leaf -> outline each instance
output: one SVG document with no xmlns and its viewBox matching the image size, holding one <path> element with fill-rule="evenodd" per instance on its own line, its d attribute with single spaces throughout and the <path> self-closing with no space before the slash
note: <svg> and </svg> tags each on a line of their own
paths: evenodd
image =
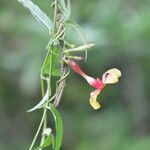
<svg viewBox="0 0 150 150">
<path fill-rule="evenodd" d="M 49 107 L 46 107 L 51 110 L 53 116 L 55 121 L 56 134 L 55 141 L 55 150 L 60 150 L 60 148 L 62 144 L 63 130 L 63 126 L 62 119 L 60 114 L 57 110 L 53 105 L 54 104 L 50 104 Z"/>
<path fill-rule="evenodd" d="M 48 99 L 48 87 L 47 88 L 47 90 L 44 96 L 40 102 L 35 106 L 32 108 L 28 110 L 27 111 L 27 112 L 31 112 L 36 110 L 37 109 L 41 107 L 39 106 L 42 106 Z M 47 80 L 47 86 L 48 86 L 48 82 L 50 80 Z"/>
<path fill-rule="evenodd" d="M 67 3 L 67 7 L 66 7 L 62 18 L 63 18 L 64 21 L 67 21 L 69 19 L 71 12 L 71 7 L 70 0 L 68 0 Z"/>
<path fill-rule="evenodd" d="M 39 149 L 48 147 L 48 146 L 52 145 L 53 149 L 54 147 L 54 136 L 55 135 L 51 134 L 45 139 L 44 143 L 34 150 L 39 150 Z"/>
<path fill-rule="evenodd" d="M 51 50 L 53 51 L 49 52 L 48 56 L 46 56 L 46 60 L 44 61 L 46 61 L 44 66 L 43 73 L 44 74 L 48 76 L 49 74 L 49 68 L 51 60 L 52 58 L 52 67 L 51 74 L 54 76 L 60 76 L 60 65 L 59 61 L 60 53 L 58 45 L 56 45 L 52 47 Z M 50 54 L 51 52 L 52 54 L 53 55 Z"/>
<path fill-rule="evenodd" d="M 59 62 L 60 55 L 60 51 L 58 46 L 54 46 L 53 49 L 53 54 L 52 67 L 52 75 L 55 76 L 60 76 L 60 60 Z"/>
<path fill-rule="evenodd" d="M 28 8 L 34 17 L 37 21 L 42 23 L 43 24 L 48 28 L 49 32 L 51 32 L 52 24 L 52 22 L 48 16 L 35 4 L 30 0 L 18 0 L 18 2 L 20 2 L 24 7 Z"/>
<path fill-rule="evenodd" d="M 53 56 L 49 53 L 52 53 L 48 51 L 48 55 L 47 53 L 44 64 L 44 67 L 42 71 L 42 74 L 49 76 L 49 68 L 51 64 L 50 64 L 52 57 Z"/>
</svg>

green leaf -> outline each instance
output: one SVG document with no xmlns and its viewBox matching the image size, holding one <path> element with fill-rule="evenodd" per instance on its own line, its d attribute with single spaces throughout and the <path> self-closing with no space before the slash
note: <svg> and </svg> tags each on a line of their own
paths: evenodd
<svg viewBox="0 0 150 150">
<path fill-rule="evenodd" d="M 39 149 L 48 147 L 48 146 L 52 145 L 53 150 L 54 148 L 54 136 L 55 135 L 51 134 L 45 139 L 44 143 L 34 150 L 39 150 Z"/>
<path fill-rule="evenodd" d="M 42 69 L 42 74 L 49 76 L 49 68 L 51 64 L 50 65 L 52 57 L 51 53 L 53 53 L 48 50 L 46 57 L 44 61 L 45 61 L 44 64 L 43 69 L 42 67 L 43 71 Z"/>
<path fill-rule="evenodd" d="M 58 45 L 56 45 L 51 48 L 51 52 L 50 51 L 48 54 L 45 59 L 47 59 L 44 61 L 46 61 L 44 66 L 43 73 L 43 74 L 48 76 L 49 74 L 49 68 L 51 60 L 52 58 L 52 68 L 51 72 L 52 76 L 60 76 L 60 61 L 59 63 L 60 51 Z M 51 53 L 52 53 L 52 55 L 50 54 Z"/>
<path fill-rule="evenodd" d="M 44 96 L 40 102 L 38 104 L 32 108 L 26 111 L 29 112 L 35 111 L 35 110 L 40 108 L 48 99 L 48 84 L 49 80 L 47 78 L 47 90 Z"/>
<path fill-rule="evenodd" d="M 63 130 L 63 126 L 62 119 L 60 114 L 57 110 L 53 105 L 54 104 L 50 104 L 49 107 L 46 107 L 51 110 L 53 116 L 55 121 L 56 134 L 55 141 L 55 150 L 60 150 L 60 148 L 62 144 Z"/>
<path fill-rule="evenodd" d="M 29 9 L 31 13 L 37 21 L 42 23 L 43 24 L 48 28 L 49 32 L 51 32 L 52 24 L 52 22 L 48 16 L 35 4 L 30 0 L 18 0 L 18 2 L 19 2 L 25 7 Z"/>
<path fill-rule="evenodd" d="M 60 76 L 60 60 L 59 62 L 60 54 L 60 50 L 58 46 L 57 45 L 53 47 L 53 54 L 52 67 L 52 76 Z"/>
</svg>

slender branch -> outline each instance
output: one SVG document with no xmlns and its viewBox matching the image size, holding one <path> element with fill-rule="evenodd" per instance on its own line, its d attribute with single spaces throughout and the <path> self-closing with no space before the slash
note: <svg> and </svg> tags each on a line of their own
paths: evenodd
<svg viewBox="0 0 150 150">
<path fill-rule="evenodd" d="M 32 149 L 36 141 L 42 127 L 43 122 L 46 114 L 46 109 L 43 113 L 43 115 L 38 128 L 36 133 L 34 137 L 30 147 L 29 150 L 33 150 Z"/>
<path fill-rule="evenodd" d="M 50 94 L 48 94 L 50 97 L 51 93 L 51 79 L 52 65 L 51 67 L 52 64 L 52 52 L 50 51 L 51 49 L 51 47 L 49 47 L 48 52 L 49 50 L 48 55 L 51 55 L 51 59 L 50 60 L 51 62 L 48 64 L 50 64 L 49 69 L 49 79 L 48 88 L 47 86 L 48 89 L 48 93 Z M 57 16 L 56 18 L 57 12 L 57 0 L 53 0 L 52 3 L 52 7 L 54 4 L 54 11 L 53 26 L 53 32 L 52 33 L 54 34 L 56 29 L 56 25 L 57 19 L 56 20 Z M 45 113 L 45 117 L 43 123 L 43 132 L 47 127 L 47 108 L 46 108 L 48 105 L 48 99 L 47 101 L 43 109 L 43 110 Z M 45 139 L 45 135 L 43 134 L 42 136 L 40 145 L 42 145 L 43 144 Z M 42 149 L 43 148 L 39 149 L 42 150 Z"/>
<path fill-rule="evenodd" d="M 56 24 L 58 29 L 62 34 L 60 37 L 59 44 L 60 42 L 60 50 L 61 56 L 60 54 L 60 59 L 62 63 L 61 64 L 61 74 L 60 79 L 64 77 L 67 72 L 67 66 L 63 61 L 63 59 L 65 55 L 64 53 L 65 47 L 64 41 L 65 35 L 64 33 L 65 29 L 61 23 L 61 18 L 62 14 L 60 9 L 58 8 L 57 7 L 56 18 Z M 65 77 L 64 79 L 60 81 L 58 88 L 56 90 L 56 95 L 55 99 L 53 103 L 56 108 L 59 104 L 64 90 L 65 84 Z M 62 32 L 63 30 L 63 34 Z"/>
<path fill-rule="evenodd" d="M 65 78 L 61 81 L 60 81 L 59 85 L 56 91 L 56 96 L 53 104 L 55 105 L 53 106 L 57 107 L 59 104 L 64 90 L 65 84 Z M 67 71 L 67 67 L 66 66 L 62 66 L 62 73 L 61 77 L 65 76 L 65 75 Z"/>
<path fill-rule="evenodd" d="M 61 21 L 61 11 L 59 8 L 58 4 L 58 0 L 52 0 L 52 5 L 54 8 L 53 28 L 52 34 L 54 34 L 51 36 L 58 36 L 60 45 L 60 51 L 61 55 L 60 60 L 62 62 L 61 65 L 61 74 L 60 79 L 61 79 L 58 87 L 56 90 L 55 98 L 54 101 L 54 105 L 57 106 L 58 106 L 61 99 L 62 95 L 65 85 L 65 78 L 63 78 L 65 75 L 67 71 L 67 67 L 65 63 L 63 63 L 63 59 L 65 54 L 64 53 L 64 46 L 65 46 L 64 42 L 65 34 L 64 35 L 65 28 L 64 28 L 62 23 L 60 23 Z M 51 55 L 51 58 L 49 64 L 49 82 L 47 87 L 48 89 L 48 94 L 50 97 L 51 93 L 51 81 L 52 63 L 52 59 L 53 53 L 52 55 L 51 49 L 53 49 L 54 43 L 54 42 L 56 39 L 55 37 L 52 41 L 51 45 L 52 46 L 48 47 L 48 51 L 44 62 L 42 66 L 41 75 L 41 86 L 42 96 L 43 96 L 45 92 L 44 85 L 44 80 L 43 78 L 44 74 L 44 69 L 48 56 Z M 43 115 L 40 123 L 36 133 L 34 137 L 30 147 L 29 150 L 33 150 L 32 149 L 34 146 L 40 132 L 43 125 L 43 132 L 47 127 L 47 107 L 49 103 L 49 102 L 48 98 L 43 108 Z M 41 145 L 43 144 L 45 139 L 45 135 L 43 134 L 42 134 L 40 146 Z M 42 149 L 43 148 L 39 149 L 42 150 Z"/>
<path fill-rule="evenodd" d="M 54 11 L 53 24 L 53 33 L 55 33 L 56 28 L 57 16 L 56 18 L 57 14 L 57 4 L 58 4 L 57 0 L 53 0 L 52 4 L 54 7 Z"/>
<path fill-rule="evenodd" d="M 49 54 L 51 57 L 49 64 L 49 80 L 47 88 L 48 88 L 48 94 L 50 97 L 51 93 L 51 79 L 52 65 L 52 52 L 49 51 L 51 51 L 51 47 L 50 46 L 48 50 L 50 53 Z M 47 127 L 47 113 L 48 99 L 47 100 L 43 109 L 44 113 L 45 111 L 45 116 L 43 124 L 43 132 Z M 40 146 L 41 145 L 44 143 L 45 138 L 45 134 L 42 134 L 41 142 Z M 43 148 L 39 149 L 42 150 L 42 149 Z"/>
<path fill-rule="evenodd" d="M 46 109 L 47 104 L 44 109 L 45 115 L 43 123 L 43 132 L 46 128 L 47 126 L 47 107 Z M 45 138 L 45 134 L 42 134 L 42 136 L 40 144 L 41 146 L 44 142 Z M 43 149 L 38 149 L 41 150 Z"/>
</svg>

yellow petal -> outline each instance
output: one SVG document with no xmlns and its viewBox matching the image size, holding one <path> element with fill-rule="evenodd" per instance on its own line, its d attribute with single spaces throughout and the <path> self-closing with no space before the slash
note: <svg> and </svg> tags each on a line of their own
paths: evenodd
<svg viewBox="0 0 150 150">
<path fill-rule="evenodd" d="M 91 97 L 89 101 L 90 101 L 90 105 L 96 110 L 100 108 L 101 107 L 97 100 L 96 100 Z"/>
<path fill-rule="evenodd" d="M 90 101 L 90 105 L 96 110 L 100 108 L 101 107 L 98 101 L 97 100 L 97 96 L 100 92 L 100 90 L 96 90 L 92 92 L 91 91 L 91 96 L 89 100 Z"/>
<path fill-rule="evenodd" d="M 118 79 L 121 75 L 121 71 L 115 68 L 113 68 L 109 70 L 104 73 L 102 77 L 102 80 L 104 84 L 113 84 L 118 82 Z"/>
</svg>

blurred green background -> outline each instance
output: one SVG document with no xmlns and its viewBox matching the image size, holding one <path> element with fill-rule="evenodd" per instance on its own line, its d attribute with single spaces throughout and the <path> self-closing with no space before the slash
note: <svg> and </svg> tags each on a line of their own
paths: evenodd
<svg viewBox="0 0 150 150">
<path fill-rule="evenodd" d="M 107 86 L 98 98 L 101 102 L 102 108 L 95 112 L 89 105 L 88 101 L 90 92 L 93 90 L 80 76 L 72 72 L 67 81 L 64 95 L 59 108 L 63 118 L 64 126 L 64 137 L 62 150 L 150 150 L 150 91 L 150 49 L 150 0 L 72 0 L 72 13 L 71 18 L 81 25 L 86 34 L 88 41 L 96 43 L 96 47 L 88 52 L 88 59 L 86 63 L 82 62 L 81 65 L 88 74 L 94 77 L 100 77 L 104 72 L 112 67 L 116 67 L 121 70 L 123 75 L 118 84 Z M 26 110 L 35 105 L 41 99 L 39 77 L 40 68 L 46 52 L 45 47 L 49 39 L 46 29 L 41 25 L 39 25 L 26 9 L 15 0 L 6 1 L 0 0 L 0 150 L 27 150 L 30 144 L 41 117 L 41 111 L 37 111 L 33 113 L 26 113 Z M 52 13 L 48 0 L 33 0 L 48 14 Z M 69 38 L 75 39 L 74 34 Z M 52 120 L 49 124 L 53 125 Z"/>
</svg>

